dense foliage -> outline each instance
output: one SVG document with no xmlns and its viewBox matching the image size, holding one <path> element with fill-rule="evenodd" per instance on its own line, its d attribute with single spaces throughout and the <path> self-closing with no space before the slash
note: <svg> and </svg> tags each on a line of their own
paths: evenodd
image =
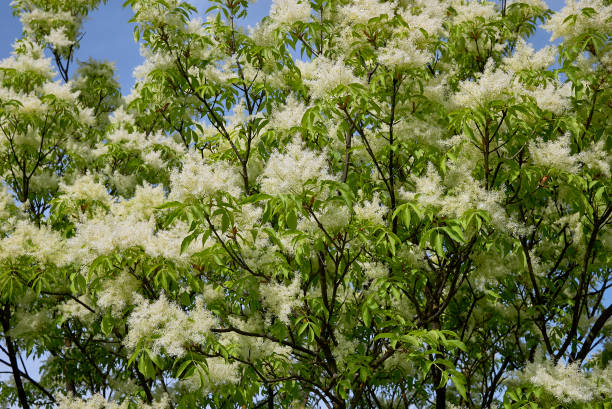
<svg viewBox="0 0 612 409">
<path fill-rule="evenodd" d="M 246 0 L 214 0 L 207 14 L 180 0 L 127 0 L 146 62 L 135 70 L 136 83 L 128 96 L 121 95 L 112 64 L 90 60 L 73 69 L 83 20 L 100 0 L 13 0 L 12 5 L 23 24 L 23 37 L 15 43 L 13 56 L 0 62 L 0 370 L 0 405 L 28 408 L 356 408 L 610 408 L 612 404 L 612 217 L 611 138 L 612 8 L 609 0 L 569 0 L 561 11 L 553 14 L 542 0 L 487 2 L 460 0 L 274 0 L 269 15 L 248 31 L 241 27 L 249 5 Z M 535 51 L 527 41 L 541 23 L 558 43 Z M 36 375 L 23 363 L 26 356 L 43 364 Z"/>
</svg>

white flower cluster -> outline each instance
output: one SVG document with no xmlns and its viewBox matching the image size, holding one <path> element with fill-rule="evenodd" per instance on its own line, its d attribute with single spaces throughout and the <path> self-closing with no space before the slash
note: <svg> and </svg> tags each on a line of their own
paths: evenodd
<svg viewBox="0 0 612 409">
<path fill-rule="evenodd" d="M 160 2 L 153 0 L 142 0 L 134 3 L 132 6 L 135 13 L 135 18 L 137 23 L 150 24 L 160 26 L 168 26 L 170 27 L 184 29 L 185 25 L 179 13 L 170 12 L 179 6 L 179 0 L 165 0 L 164 2 Z"/>
<path fill-rule="evenodd" d="M 408 115 L 404 115 L 397 123 L 394 128 L 394 133 L 403 141 L 408 139 L 420 144 L 424 144 L 436 147 L 440 147 L 444 141 L 442 137 L 447 130 L 439 124 L 436 117 L 427 118 L 427 120 L 423 120 L 415 116 Z"/>
<path fill-rule="evenodd" d="M 225 191 L 235 197 L 239 196 L 242 190 L 241 185 L 241 177 L 236 167 L 224 161 L 219 161 L 212 163 L 208 163 L 196 153 L 190 152 L 184 157 L 181 171 L 175 169 L 170 173 L 171 191 L 168 199 L 183 201 L 190 198 L 199 198 L 210 197 L 219 191 Z"/>
<path fill-rule="evenodd" d="M 603 138 L 596 143 L 593 143 L 577 155 L 580 162 L 586 167 L 590 169 L 599 171 L 604 177 L 609 178 L 612 176 L 611 167 L 612 169 L 612 155 L 606 154 L 605 142 Z"/>
<path fill-rule="evenodd" d="M 375 280 L 379 278 L 387 276 L 389 270 L 385 265 L 379 262 L 363 262 L 361 266 L 366 277 L 372 280 Z"/>
<path fill-rule="evenodd" d="M 58 404 L 57 409 L 129 409 L 129 400 L 125 400 L 121 403 L 116 403 L 107 400 L 102 396 L 98 394 L 95 394 L 85 399 L 76 398 L 68 396 L 60 396 L 57 398 Z M 143 409 L 167 409 L 169 406 L 168 397 L 165 396 L 150 405 L 142 402 L 138 402 L 138 408 Z"/>
<path fill-rule="evenodd" d="M 131 214 L 126 216 L 110 213 L 107 215 L 101 216 L 78 223 L 76 235 L 68 240 L 67 244 L 69 251 L 67 257 L 67 261 L 86 266 L 92 262 L 97 256 L 110 254 L 114 251 L 132 248 L 140 248 L 151 257 L 162 257 L 178 261 L 183 261 L 196 252 L 200 251 L 204 248 L 198 240 L 194 240 L 186 250 L 181 255 L 181 244 L 183 240 L 189 233 L 189 226 L 184 223 L 177 222 L 167 230 L 156 230 L 154 218 L 144 221 Z M 211 246 L 213 241 L 210 237 L 206 243 L 206 247 Z"/>
<path fill-rule="evenodd" d="M 218 357 L 214 358 L 209 358 L 206 360 L 207 372 L 202 368 L 198 368 L 196 372 L 190 377 L 179 382 L 188 390 L 197 391 L 212 392 L 222 385 L 232 384 L 236 384 L 240 381 L 239 368 L 239 363 L 235 361 L 230 364 L 226 362 L 223 358 Z"/>
<path fill-rule="evenodd" d="M 508 6 L 512 4 L 522 3 L 534 8 L 542 9 L 543 10 L 547 10 L 548 6 L 544 0 L 509 0 L 507 3 Z"/>
<path fill-rule="evenodd" d="M 16 223 L 14 230 L 6 237 L 0 238 L 0 260 L 4 258 L 16 258 L 22 256 L 27 256 L 32 257 L 43 263 L 62 265 L 64 262 L 66 251 L 65 244 L 60 235 L 56 232 L 51 230 L 45 226 L 38 227 L 28 221 L 22 220 Z"/>
<path fill-rule="evenodd" d="M 507 70 L 515 72 L 526 70 L 544 70 L 551 66 L 554 63 L 556 55 L 556 50 L 551 46 L 544 47 L 536 52 L 531 45 L 526 43 L 524 39 L 520 38 L 517 42 L 513 54 L 503 58 L 503 63 Z"/>
<path fill-rule="evenodd" d="M 92 324 L 95 318 L 96 318 L 96 314 L 86 306 L 94 305 L 90 296 L 86 295 L 82 295 L 75 299 L 70 299 L 60 304 L 57 309 L 64 317 L 77 318 L 83 323 Z"/>
<path fill-rule="evenodd" d="M 413 38 L 409 37 L 404 38 L 396 36 L 390 40 L 386 46 L 380 49 L 378 59 L 380 63 L 390 68 L 402 69 L 406 69 L 423 66 L 432 59 L 430 53 L 417 48 L 416 43 Z"/>
<path fill-rule="evenodd" d="M 141 148 L 145 142 L 146 138 L 145 134 L 140 132 L 129 132 L 126 128 L 121 127 L 111 132 L 109 132 L 106 137 L 107 139 L 107 143 L 111 143 L 118 144 L 123 143 L 127 147 L 135 149 Z"/>
<path fill-rule="evenodd" d="M 27 338 L 37 338 L 41 332 L 48 328 L 48 325 L 53 323 L 53 311 L 49 309 L 44 309 L 37 311 L 30 311 L 24 307 L 16 309 L 15 314 L 15 323 L 10 332 L 12 337 Z M 23 297 L 22 302 L 24 305 L 31 304 L 33 300 L 28 297 Z"/>
<path fill-rule="evenodd" d="M 299 276 L 297 273 L 294 279 L 289 285 L 270 283 L 272 284 L 264 284 L 260 286 L 260 292 L 262 296 L 264 305 L 269 309 L 271 313 L 277 316 L 279 320 L 288 325 L 290 324 L 289 315 L 292 309 L 300 303 L 300 291 L 301 281 Z"/>
<path fill-rule="evenodd" d="M 443 0 L 415 0 L 407 7 L 398 9 L 398 13 L 407 24 L 414 35 L 418 38 L 422 37 L 421 29 L 426 31 L 430 36 L 441 35 L 444 33 L 443 25 L 444 19 L 447 14 L 448 3 Z"/>
<path fill-rule="evenodd" d="M 443 191 L 442 188 L 442 179 L 432 163 L 428 163 L 427 170 L 423 176 L 419 177 L 416 176 L 412 177 L 415 187 L 414 191 L 407 191 L 400 187 L 400 195 L 403 201 L 408 201 L 417 200 L 420 205 L 427 206 L 435 206 L 439 205 Z"/>
<path fill-rule="evenodd" d="M 316 212 L 316 217 L 329 234 L 337 232 L 349 224 L 350 216 L 349 208 L 336 203 L 331 203 L 322 210 Z M 308 228 L 306 228 L 307 232 Z"/>
<path fill-rule="evenodd" d="M 481 18 L 487 21 L 498 17 L 499 14 L 496 8 L 495 2 L 484 1 L 454 0 L 452 6 L 457 13 L 454 19 L 455 24 L 459 24 L 467 22 L 476 22 L 476 18 Z"/>
<path fill-rule="evenodd" d="M 266 22 L 260 21 L 254 26 L 249 28 L 249 35 L 253 42 L 258 46 L 273 47 L 277 44 L 277 32 L 278 24 L 274 22 Z"/>
<path fill-rule="evenodd" d="M 420 206 L 438 208 L 441 215 L 453 217 L 459 217 L 470 209 L 483 210 L 490 215 L 492 223 L 499 229 L 515 236 L 526 232 L 525 227 L 507 214 L 503 205 L 504 201 L 504 195 L 503 191 L 485 189 L 480 182 L 474 179 L 471 174 L 473 168 L 469 161 L 459 160 L 454 163 L 449 163 L 447 173 L 443 181 L 433 164 L 429 163 L 425 174 L 419 177 L 413 177 L 414 191 L 400 190 L 400 197 L 406 201 L 416 200 Z"/>
<path fill-rule="evenodd" d="M 348 4 L 341 7 L 339 11 L 345 22 L 348 22 L 354 24 L 366 24 L 371 19 L 379 16 L 385 14 L 390 18 L 394 16 L 394 10 L 397 6 L 394 1 L 381 2 L 377 0 L 357 0 L 346 3 Z"/>
<path fill-rule="evenodd" d="M 85 266 L 98 256 L 112 253 L 113 251 L 137 247 L 142 248 L 150 257 L 163 257 L 179 261 L 185 260 L 190 255 L 204 248 L 200 241 L 194 240 L 181 256 L 181 242 L 189 233 L 189 226 L 181 222 L 176 222 L 165 230 L 158 230 L 153 215 L 156 208 L 165 202 L 165 197 L 161 186 L 144 185 L 137 187 L 133 199 L 110 203 L 110 213 L 96 213 L 93 218 L 80 220 L 76 226 L 76 235 L 67 241 L 68 252 L 66 256 L 66 262 L 72 262 Z M 209 238 L 205 246 L 212 245 L 213 239 Z"/>
<path fill-rule="evenodd" d="M 305 104 L 297 99 L 292 93 L 287 98 L 284 104 L 281 106 L 271 114 L 269 125 L 272 128 L 280 130 L 286 129 L 287 130 L 301 125 L 302 119 L 308 108 Z"/>
<path fill-rule="evenodd" d="M 355 83 L 362 83 L 362 81 L 354 75 L 350 67 L 346 66 L 343 61 L 339 60 L 334 61 L 325 57 L 317 57 L 309 62 L 297 61 L 296 64 L 300 71 L 304 82 L 309 88 L 313 98 L 324 98 L 328 93 L 332 91 L 340 85 L 347 85 Z"/>
<path fill-rule="evenodd" d="M 311 13 L 310 1 L 306 0 L 273 0 L 270 10 L 270 17 L 277 23 L 290 25 L 296 22 L 305 21 L 309 20 Z"/>
<path fill-rule="evenodd" d="M 19 2 L 20 4 L 14 4 L 20 6 L 25 10 L 20 13 L 20 19 L 26 31 L 31 31 L 35 29 L 37 24 L 46 20 L 48 23 L 63 24 L 67 25 L 72 24 L 77 24 L 79 20 L 78 16 L 73 15 L 68 11 L 59 11 L 61 10 L 47 11 L 40 7 L 34 7 L 30 4 L 23 4 L 23 2 Z M 13 3 L 17 3 L 15 0 Z"/>
<path fill-rule="evenodd" d="M 538 166 L 541 166 L 545 168 L 554 168 L 558 170 L 570 173 L 575 173 L 577 170 L 577 163 L 578 157 L 571 155 L 570 142 L 570 134 L 568 133 L 554 140 L 545 141 L 539 140 L 529 149 L 532 156 L 533 163 Z"/>
<path fill-rule="evenodd" d="M 324 153 L 319 153 L 308 150 L 297 137 L 293 142 L 286 146 L 285 153 L 275 152 L 271 155 L 261 176 L 260 175 L 261 192 L 272 195 L 287 194 L 298 194 L 302 192 L 307 181 L 312 181 L 331 180 L 335 178 L 327 172 L 328 167 Z"/>
<path fill-rule="evenodd" d="M 336 329 L 335 332 L 335 337 L 337 341 L 337 346 L 332 343 L 333 347 L 332 352 L 338 366 L 342 368 L 346 366 L 347 358 L 354 356 L 359 346 L 359 340 L 355 338 L 350 338 L 346 336 Z"/>
<path fill-rule="evenodd" d="M 153 71 L 173 67 L 175 63 L 174 57 L 170 53 L 153 52 L 141 45 L 140 53 L 144 59 L 143 64 L 136 66 L 133 70 L 132 76 L 137 80 L 144 80 Z"/>
<path fill-rule="evenodd" d="M 97 294 L 97 305 L 103 309 L 110 309 L 111 313 L 116 317 L 120 317 L 127 306 L 132 304 L 134 300 L 134 295 L 141 285 L 141 283 L 137 278 L 125 271 L 123 271 L 117 276 L 107 280 L 103 284 L 101 289 Z"/>
<path fill-rule="evenodd" d="M 72 92 L 70 84 L 62 84 L 58 82 L 48 82 L 43 85 L 43 93 L 47 95 L 54 95 L 56 98 L 70 102 L 74 102 L 77 98 L 79 96 L 79 92 Z"/>
<path fill-rule="evenodd" d="M 0 68 L 14 69 L 20 72 L 30 72 L 50 80 L 54 77 L 55 72 L 52 66 L 51 59 L 44 57 L 44 49 L 39 45 L 32 43 L 27 43 L 25 49 L 25 51 L 13 52 L 11 57 L 6 58 L 0 61 Z M 17 43 L 13 45 L 15 49 L 24 45 Z"/>
<path fill-rule="evenodd" d="M 106 188 L 104 185 L 94 180 L 94 177 L 89 173 L 77 177 L 72 183 L 68 184 L 64 181 L 60 182 L 59 187 L 60 193 L 62 193 L 64 198 L 71 200 L 87 200 L 98 201 L 106 205 L 110 205 L 110 197 Z"/>
<path fill-rule="evenodd" d="M 83 153 L 83 155 L 97 158 L 109 154 L 110 150 L 110 144 L 117 144 L 122 149 L 131 150 L 135 154 L 140 156 L 145 163 L 156 168 L 167 166 L 161 156 L 160 150 L 165 150 L 181 156 L 185 153 L 185 147 L 162 133 L 155 133 L 148 136 L 141 132 L 131 131 L 126 128 L 126 125 L 135 120 L 121 108 L 120 108 L 113 113 L 110 119 L 113 130 L 108 132 L 105 140 L 98 143 L 95 149 Z M 133 191 L 136 180 L 130 175 L 124 175 L 126 180 L 121 181 L 121 175 L 116 173 L 116 170 L 108 166 L 100 173 L 105 174 L 109 180 L 113 181 L 119 193 Z"/>
<path fill-rule="evenodd" d="M 13 216 L 13 212 L 16 208 L 13 197 L 9 192 L 6 186 L 0 183 L 0 234 L 1 234 L 10 229 L 15 221 L 15 217 Z"/>
<path fill-rule="evenodd" d="M 274 342 L 262 337 L 252 337 L 244 336 L 232 331 L 221 334 L 219 338 L 219 342 L 228 348 L 232 348 L 239 356 L 245 359 L 256 360 L 267 357 L 284 358 L 291 356 L 292 349 L 277 342 Z M 254 333 L 260 333 L 264 332 L 267 324 L 259 313 L 246 319 L 233 316 L 229 316 L 229 321 L 232 327 L 242 331 Z"/>
<path fill-rule="evenodd" d="M 553 14 L 543 26 L 544 28 L 552 33 L 551 40 L 562 37 L 566 41 L 571 40 L 586 32 L 591 31 L 603 33 L 608 33 L 612 31 L 612 4 L 606 5 L 603 0 L 566 0 L 565 7 L 557 13 Z M 592 15 L 582 12 L 586 9 L 592 9 L 595 13 Z"/>
<path fill-rule="evenodd" d="M 514 81 L 514 73 L 511 71 L 505 71 L 501 69 L 495 69 L 493 60 L 489 60 L 486 65 L 483 74 L 475 81 L 468 80 L 462 81 L 459 85 L 459 90 L 452 98 L 454 104 L 458 107 L 464 107 L 475 108 L 487 102 L 495 100 L 506 100 L 511 93 L 512 85 Z"/>
<path fill-rule="evenodd" d="M 556 365 L 550 361 L 543 361 L 528 364 L 520 376 L 523 379 L 537 386 L 541 387 L 561 402 L 568 403 L 572 402 L 577 403 L 588 402 L 599 396 L 609 396 L 612 392 L 609 380 L 612 373 L 612 367 L 608 366 L 605 370 L 595 370 L 591 373 L 587 373 L 581 370 L 578 363 L 566 364 L 560 362 Z"/>
<path fill-rule="evenodd" d="M 204 23 L 201 18 L 197 17 L 192 19 L 187 23 L 186 30 L 186 32 L 190 34 L 195 34 L 201 36 L 202 36 L 206 35 L 206 31 L 204 25 Z"/>
<path fill-rule="evenodd" d="M 132 216 L 124 218 L 109 214 L 79 222 L 76 227 L 77 231 L 76 235 L 68 240 L 70 261 L 87 265 L 91 263 L 97 256 L 109 254 L 115 250 L 123 250 L 134 247 L 144 247 L 149 254 L 157 255 L 158 251 L 153 240 L 154 232 L 154 221 L 142 221 Z"/>
<path fill-rule="evenodd" d="M 68 38 L 66 34 L 66 30 L 64 26 L 59 28 L 53 28 L 48 35 L 45 36 L 45 41 L 52 45 L 53 48 L 57 49 L 70 46 L 75 42 Z"/>
<path fill-rule="evenodd" d="M 493 250 L 486 251 L 482 250 L 474 253 L 470 257 L 475 268 L 470 273 L 475 286 L 481 291 L 485 291 L 488 284 L 496 284 L 494 281 L 498 279 L 502 280 L 509 274 L 516 271 L 520 271 L 522 267 L 522 261 L 517 255 L 513 254 L 504 255 L 497 251 Z"/>
<path fill-rule="evenodd" d="M 161 152 L 150 148 L 143 151 L 141 156 L 144 162 L 150 166 L 156 169 L 163 169 L 166 165 L 165 161 L 162 159 Z"/>
<path fill-rule="evenodd" d="M 383 225 L 383 217 L 387 214 L 388 210 L 387 206 L 383 202 L 380 198 L 378 192 L 375 192 L 371 200 L 364 200 L 360 203 L 356 203 L 353 207 L 354 212 L 359 219 L 367 221 L 373 224 Z M 361 197 L 361 191 L 360 194 Z"/>
<path fill-rule="evenodd" d="M 128 334 L 124 341 L 127 348 L 132 350 L 136 348 L 139 343 L 145 340 L 151 340 L 152 350 L 156 353 L 164 352 L 172 356 L 182 356 L 186 353 L 185 346 L 190 343 L 201 345 L 205 343 L 207 338 L 210 334 L 210 330 L 216 323 L 214 316 L 205 308 L 203 300 L 199 298 L 196 302 L 196 306 L 186 314 L 179 306 L 169 301 L 163 295 L 156 301 L 151 303 L 140 296 L 134 294 L 137 305 L 128 318 Z"/>
<path fill-rule="evenodd" d="M 536 100 L 536 103 L 540 109 L 552 112 L 556 115 L 559 115 L 570 109 L 572 105 L 571 97 L 573 94 L 572 84 L 568 82 L 562 84 L 558 81 L 547 82 L 546 85 L 537 87 L 534 89 L 525 89 L 523 93 L 532 97 Z"/>
</svg>

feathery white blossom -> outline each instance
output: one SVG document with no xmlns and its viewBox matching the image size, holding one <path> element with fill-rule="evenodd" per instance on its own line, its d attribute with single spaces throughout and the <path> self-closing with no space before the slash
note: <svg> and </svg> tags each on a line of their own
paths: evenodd
<svg viewBox="0 0 612 409">
<path fill-rule="evenodd" d="M 307 0 L 273 0 L 270 10 L 270 17 L 276 22 L 289 25 L 301 21 L 306 21 L 310 18 L 311 12 L 310 2 Z"/>
<path fill-rule="evenodd" d="M 302 192 L 307 181 L 317 181 L 334 179 L 327 171 L 328 167 L 325 158 L 325 154 L 314 152 L 307 149 L 297 137 L 293 142 L 287 145 L 283 153 L 275 152 L 271 155 L 261 176 L 260 175 L 261 191 L 270 195 L 287 194 L 298 194 Z"/>
<path fill-rule="evenodd" d="M 399 8 L 397 11 L 410 28 L 412 34 L 420 40 L 423 40 L 421 30 L 425 31 L 431 36 L 442 35 L 444 31 L 443 26 L 444 19 L 447 14 L 448 3 L 444 0 L 413 0 L 411 7 Z"/>
<path fill-rule="evenodd" d="M 301 281 L 298 274 L 289 285 L 279 284 L 265 284 L 260 286 L 260 292 L 262 295 L 264 304 L 281 321 L 288 325 L 290 324 L 289 315 L 292 309 L 300 303 L 299 298 Z"/>
<path fill-rule="evenodd" d="M 508 70 L 515 72 L 526 70 L 544 70 L 554 63 L 556 55 L 556 50 L 551 46 L 544 47 L 536 52 L 531 45 L 526 43 L 524 39 L 519 38 L 516 44 L 514 52 L 512 55 L 503 58 L 503 63 Z"/>
<path fill-rule="evenodd" d="M 568 132 L 562 136 L 554 140 L 545 141 L 539 140 L 530 148 L 530 150 L 534 164 L 547 168 L 551 167 L 565 172 L 574 173 L 577 169 L 577 157 L 572 155 L 571 156 L 570 141 L 570 136 Z"/>
<path fill-rule="evenodd" d="M 596 143 L 590 145 L 577 155 L 580 162 L 587 168 L 599 171 L 604 177 L 609 178 L 612 176 L 611 167 L 612 169 L 612 156 L 607 153 L 604 140 L 603 138 Z"/>
<path fill-rule="evenodd" d="M 389 1 L 381 2 L 377 0 L 355 0 L 341 6 L 339 12 L 346 22 L 361 24 L 365 24 L 371 19 L 379 16 L 385 13 L 390 19 L 394 14 L 393 10 L 396 6 L 395 1 Z"/>
<path fill-rule="evenodd" d="M 75 43 L 74 41 L 68 38 L 66 34 L 66 30 L 64 26 L 59 28 L 55 28 L 51 29 L 49 34 L 45 36 L 45 41 L 52 45 L 56 50 L 63 47 L 67 47 Z"/>
<path fill-rule="evenodd" d="M 110 197 L 106 188 L 104 185 L 94 180 L 93 175 L 89 174 L 82 175 L 78 177 L 71 183 L 67 183 L 63 181 L 59 183 L 60 192 L 63 193 L 64 197 L 70 200 L 92 200 L 101 202 L 106 205 L 110 204 Z"/>
<path fill-rule="evenodd" d="M 0 68 L 5 68 L 14 69 L 20 72 L 30 72 L 50 80 L 55 74 L 50 58 L 45 58 L 43 49 L 40 45 L 29 43 L 26 48 L 25 52 L 21 51 L 19 53 L 13 52 L 11 57 L 9 57 L 0 61 Z M 17 47 L 16 43 L 13 47 Z"/>
<path fill-rule="evenodd" d="M 378 192 L 375 192 L 371 200 L 364 200 L 360 203 L 356 203 L 353 208 L 356 215 L 359 219 L 365 220 L 371 222 L 371 223 L 380 225 L 383 224 L 383 218 L 386 214 L 388 210 L 386 206 L 380 198 Z"/>
<path fill-rule="evenodd" d="M 278 109 L 271 114 L 269 126 L 276 129 L 290 129 L 297 126 L 300 126 L 303 117 L 308 108 L 305 104 L 297 99 L 294 94 L 292 94 L 287 97 L 284 104 L 279 107 Z"/>
<path fill-rule="evenodd" d="M 353 73 L 351 68 L 345 65 L 343 61 L 339 60 L 334 61 L 325 57 L 317 57 L 310 62 L 296 61 L 296 65 L 300 70 L 304 83 L 309 87 L 311 95 L 315 98 L 323 98 L 331 91 L 341 85 L 347 86 L 353 83 L 363 83 Z"/>
<path fill-rule="evenodd" d="M 65 243 L 57 232 L 51 230 L 44 225 L 38 227 L 28 221 L 22 220 L 16 223 L 15 229 L 6 237 L 0 238 L 0 259 L 13 258 L 24 256 L 32 257 L 42 263 L 59 265 L 63 264 L 64 256 L 66 252 Z"/>
<path fill-rule="evenodd" d="M 580 369 L 577 363 L 569 364 L 559 363 L 556 365 L 549 361 L 528 364 L 523 373 L 522 377 L 531 383 L 541 387 L 562 402 L 587 402 L 593 399 L 595 390 L 592 383 Z"/>
<path fill-rule="evenodd" d="M 226 362 L 224 358 L 220 357 L 206 359 L 207 371 L 200 368 L 190 377 L 180 382 L 189 390 L 209 392 L 222 385 L 237 384 L 240 380 L 239 368 L 239 363 L 235 361 L 231 363 Z"/>
<path fill-rule="evenodd" d="M 452 5 L 457 14 L 454 18 L 454 23 L 459 24 L 466 22 L 476 22 L 476 18 L 483 18 L 485 21 L 493 19 L 499 15 L 494 2 L 490 1 L 486 1 L 482 2 L 478 1 L 458 0 L 454 0 Z"/>
<path fill-rule="evenodd" d="M 394 37 L 384 47 L 379 50 L 379 55 L 378 59 L 380 63 L 390 68 L 405 69 L 424 66 L 427 62 L 431 60 L 431 54 L 416 47 L 416 43 L 412 38 L 408 37 L 409 38 Z"/>
<path fill-rule="evenodd" d="M 524 91 L 524 93 L 533 97 L 536 101 L 539 108 L 553 113 L 559 115 L 571 108 L 571 97 L 573 94 L 572 84 L 568 82 L 562 84 L 557 81 L 551 83 L 549 82 L 544 86 L 539 86 L 534 89 L 528 89 Z"/>
<path fill-rule="evenodd" d="M 58 404 L 57 409 L 128 409 L 130 401 L 125 399 L 122 403 L 117 403 L 107 400 L 102 396 L 98 394 L 95 394 L 84 399 L 68 396 L 60 396 L 57 398 Z M 162 398 L 155 401 L 151 404 L 146 404 L 142 402 L 138 402 L 137 408 L 142 409 L 168 409 L 169 403 L 167 395 L 163 395 Z"/>
<path fill-rule="evenodd" d="M 172 356 L 182 356 L 185 352 L 185 344 L 190 343 L 203 344 L 210 333 L 210 328 L 216 324 L 216 320 L 210 312 L 205 309 L 202 298 L 198 298 L 195 308 L 186 313 L 177 305 L 169 301 L 162 295 L 159 299 L 152 303 L 135 294 L 137 305 L 130 315 L 127 322 L 128 328 L 128 334 L 124 341 L 127 348 L 135 349 L 139 342 L 147 340 L 151 341 L 151 348 L 156 353 L 164 352 Z"/>
<path fill-rule="evenodd" d="M 171 191 L 169 198 L 171 200 L 184 200 L 190 198 L 196 198 L 211 197 L 221 190 L 230 193 L 233 197 L 238 197 L 242 191 L 241 186 L 241 177 L 237 169 L 229 163 L 222 161 L 218 161 L 214 163 L 208 163 L 195 153 L 191 152 L 184 157 L 181 171 L 175 169 L 170 173 Z"/>
<path fill-rule="evenodd" d="M 486 65 L 483 73 L 476 81 L 466 80 L 462 81 L 459 85 L 459 90 L 453 97 L 454 104 L 459 107 L 467 107 L 474 108 L 493 100 L 505 100 L 512 92 L 512 86 L 515 74 L 511 71 L 507 72 L 501 69 L 495 69 L 493 60 L 489 60 Z"/>
<path fill-rule="evenodd" d="M 79 92 L 73 92 L 71 89 L 70 84 L 62 84 L 58 82 L 48 82 L 43 85 L 43 92 L 47 95 L 54 95 L 56 98 L 72 102 L 79 96 Z"/>
<path fill-rule="evenodd" d="M 592 31 L 603 33 L 608 33 L 612 31 L 612 5 L 605 5 L 604 0 L 566 0 L 564 8 L 550 17 L 543 27 L 552 33 L 551 40 L 558 38 L 563 37 L 565 42 L 580 36 L 583 32 Z M 582 11 L 586 9 L 591 9 L 596 12 L 592 15 Z"/>
</svg>

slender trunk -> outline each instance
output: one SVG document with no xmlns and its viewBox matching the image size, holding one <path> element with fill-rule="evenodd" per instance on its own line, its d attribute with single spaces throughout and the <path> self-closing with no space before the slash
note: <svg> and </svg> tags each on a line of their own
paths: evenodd
<svg viewBox="0 0 612 409">
<path fill-rule="evenodd" d="M 274 407 L 274 392 L 272 387 L 270 386 L 267 387 L 268 399 L 268 409 L 273 409 Z"/>
<path fill-rule="evenodd" d="M 435 365 L 432 368 L 433 381 L 433 385 L 435 389 L 435 409 L 446 409 L 446 384 L 440 386 L 442 379 L 442 370 Z M 432 323 L 432 329 L 438 330 L 442 327 L 438 316 Z M 435 357 L 437 359 L 442 359 L 445 357 L 441 354 L 436 354 Z"/>
<path fill-rule="evenodd" d="M 70 373 L 69 366 L 69 350 L 72 344 L 69 336 L 67 335 L 64 339 L 64 361 L 63 372 L 65 380 L 65 384 L 66 392 L 72 395 L 76 395 L 76 390 L 75 385 L 73 381 L 68 374 Z M 67 322 L 62 323 L 62 329 L 69 334 L 70 332 L 70 328 Z"/>
<path fill-rule="evenodd" d="M 5 304 L 1 317 L 1 322 L 9 360 L 14 379 L 20 405 L 22 409 L 28 409 L 30 408 L 21 377 L 21 372 L 18 365 L 17 356 L 17 349 L 8 333 L 10 329 L 10 307 Z"/>
</svg>

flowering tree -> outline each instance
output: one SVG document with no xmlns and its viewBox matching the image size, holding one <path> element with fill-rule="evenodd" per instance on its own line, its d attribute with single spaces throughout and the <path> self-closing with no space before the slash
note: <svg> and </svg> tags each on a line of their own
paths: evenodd
<svg viewBox="0 0 612 409">
<path fill-rule="evenodd" d="M 23 24 L 23 37 L 15 43 L 13 56 L 0 62 L 0 369 L 0 402 L 8 406 L 74 408 L 417 408 L 476 407 L 609 408 L 612 403 L 612 305 L 612 224 L 611 139 L 612 7 L 609 0 L 568 0 L 565 8 L 554 15 L 542 0 L 492 2 L 419 0 L 275 0 L 268 16 L 247 32 L 238 24 L 247 12 L 247 0 L 214 0 L 203 22 L 192 5 L 178 0 L 127 0 L 146 62 L 135 70 L 137 81 L 129 96 L 121 96 L 111 64 L 90 60 L 71 70 L 83 20 L 99 0 L 13 0 L 12 5 Z M 535 51 L 526 41 L 541 22 L 560 43 Z M 23 363 L 25 355 L 42 363 L 38 376 Z"/>
</svg>

